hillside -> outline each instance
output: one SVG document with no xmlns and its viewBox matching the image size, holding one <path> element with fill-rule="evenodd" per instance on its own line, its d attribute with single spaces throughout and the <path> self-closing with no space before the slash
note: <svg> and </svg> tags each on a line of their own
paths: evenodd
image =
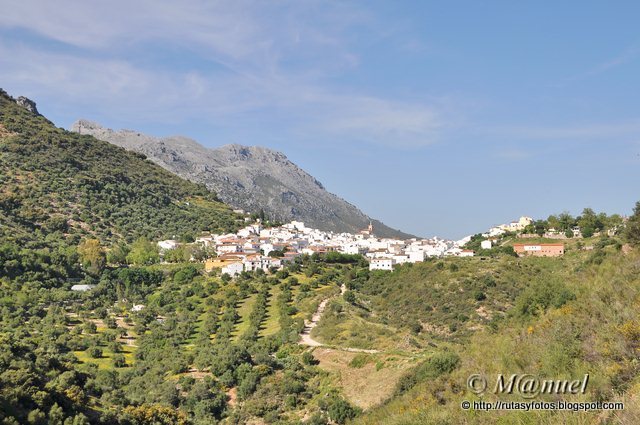
<svg viewBox="0 0 640 425">
<path fill-rule="evenodd" d="M 341 422 L 357 413 L 296 343 L 305 317 L 310 316 L 321 299 L 339 291 L 333 281 L 340 280 L 345 267 L 316 261 L 296 264 L 291 276 L 286 270 L 267 277 L 264 273 L 246 273 L 232 281 L 215 274 L 203 273 L 201 262 L 185 261 L 175 264 L 159 264 L 155 239 L 175 235 L 194 235 L 205 229 L 217 232 L 236 229 L 240 219 L 205 188 L 177 177 L 139 155 L 86 135 L 73 134 L 58 128 L 38 114 L 33 103 L 15 101 L 4 92 L 0 93 L 0 392 L 0 422 L 4 424 L 180 424 L 245 423 L 263 418 L 268 422 L 293 423 L 306 415 L 323 418 L 327 411 Z M 85 292 L 74 291 L 75 284 L 91 287 Z"/>
<path fill-rule="evenodd" d="M 566 254 L 558 258 L 515 257 L 507 245 L 472 258 L 443 257 L 397 267 L 393 272 L 369 271 L 367 261 L 359 255 L 304 255 L 282 270 L 244 272 L 234 279 L 217 271 L 205 272 L 202 263 L 186 255 L 161 264 L 154 239 L 172 235 L 189 236 L 204 230 L 233 230 L 239 219 L 207 189 L 178 177 L 136 154 L 86 135 L 73 134 L 54 127 L 25 99 L 18 104 L 2 91 L 0 95 L 0 389 L 0 422 L 8 424 L 115 424 L 119 425 L 228 424 L 328 425 L 343 424 L 631 424 L 640 422 L 640 203 L 616 236 L 566 239 Z M 569 381 L 590 374 L 584 395 L 537 394 L 532 400 L 519 394 L 474 394 L 467 386 L 468 377 L 477 373 L 490 379 L 516 373 Z M 463 410 L 462 401 L 514 401 L 625 402 L 625 410 L 559 411 Z M 311 319 L 316 322 L 305 344 L 301 338 Z M 85 293 L 70 290 L 76 282 L 92 286 Z"/>
<path fill-rule="evenodd" d="M 493 424 L 557 424 L 637 423 L 640 419 L 640 384 L 638 362 L 640 280 L 638 270 L 640 255 L 636 250 L 623 254 L 617 241 L 601 238 L 592 251 L 572 250 L 563 258 L 506 258 L 472 262 L 462 265 L 455 261 L 446 261 L 443 269 L 436 271 L 438 262 L 417 265 L 390 275 L 374 277 L 374 284 L 355 291 L 359 303 L 369 306 L 367 320 L 389 322 L 401 326 L 403 321 L 413 322 L 418 315 L 422 326 L 414 330 L 415 343 L 432 351 L 431 358 L 417 366 L 398 381 L 393 397 L 355 420 L 353 424 Z M 467 388 L 467 379 L 476 373 L 486 376 L 492 389 L 498 374 L 529 374 L 545 379 L 579 379 L 588 373 L 589 379 L 586 394 L 571 395 L 539 394 L 532 399 L 516 395 L 495 395 L 489 390 L 482 395 L 476 395 Z M 562 411 L 485 411 L 481 409 L 463 410 L 462 401 L 495 401 L 624 402 L 624 410 Z M 447 282 L 459 281 L 457 295 L 445 293 Z M 467 296 L 472 280 L 485 297 Z M 499 295 L 506 290 L 512 291 L 510 296 Z M 429 347 L 423 341 L 436 343 Z"/>
<path fill-rule="evenodd" d="M 331 308 L 313 333 L 325 343 L 368 349 L 384 347 L 411 350 L 427 348 L 430 343 L 462 343 L 477 330 L 496 323 L 513 309 L 519 296 L 523 291 L 545 282 L 555 282 L 567 275 L 562 264 L 546 262 L 543 268 L 535 261 L 520 261 L 512 257 L 503 256 L 499 258 L 484 260 L 474 258 L 466 259 L 450 258 L 400 266 L 391 274 L 384 272 L 369 272 L 368 277 L 352 280 L 348 286 L 355 297 L 351 303 L 342 303 L 339 308 Z"/>
<path fill-rule="evenodd" d="M 93 235 L 106 242 L 121 239 L 130 241 L 140 236 L 152 238 L 171 237 L 204 230 L 219 231 L 236 229 L 239 220 L 229 207 L 218 201 L 215 195 L 203 186 L 182 179 L 146 160 L 142 155 L 130 152 L 87 135 L 80 135 L 57 128 L 45 118 L 19 105 L 4 92 L 0 92 L 0 212 L 0 233 L 5 239 L 59 231 L 66 234 Z"/>
<path fill-rule="evenodd" d="M 336 284 L 351 266 L 306 259 L 275 275 L 246 273 L 234 280 L 202 272 L 202 263 L 181 260 L 178 264 L 160 264 L 155 240 L 175 235 L 188 239 L 204 229 L 216 232 L 235 230 L 242 220 L 205 188 L 182 179 L 148 161 L 143 156 L 85 135 L 73 134 L 57 128 L 37 112 L 34 102 L 16 101 L 2 91 L 0 101 L 0 342 L 0 422 L 10 424 L 194 424 L 263 422 L 296 423 L 306 415 L 315 423 L 326 423 L 328 416 L 341 423 L 358 413 L 297 341 L 305 318 L 311 315 L 320 301 L 339 292 Z M 72 290 L 77 283 L 92 288 L 85 293 Z"/>
<path fill-rule="evenodd" d="M 373 221 L 376 234 L 382 237 L 408 238 L 412 236 L 398 230 L 392 229 L 382 223 L 367 216 L 356 207 L 326 190 L 319 181 L 294 164 L 282 153 L 256 146 L 227 145 L 212 149 L 208 149 L 191 139 L 179 136 L 159 138 L 128 130 L 115 131 L 86 120 L 78 120 L 71 128 L 74 132 L 92 135 L 97 138 L 143 154 L 158 165 L 186 179 L 203 184 L 217 193 L 224 202 L 236 208 L 255 213 L 263 210 L 270 218 L 284 222 L 295 220 L 304 221 L 308 226 L 330 231 L 357 233 Z"/>
</svg>

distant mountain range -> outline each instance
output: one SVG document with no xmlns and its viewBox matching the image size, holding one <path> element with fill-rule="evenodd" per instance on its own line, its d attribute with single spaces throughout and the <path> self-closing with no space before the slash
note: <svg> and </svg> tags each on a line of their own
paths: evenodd
<svg viewBox="0 0 640 425">
<path fill-rule="evenodd" d="M 232 144 L 210 149 L 187 137 L 177 136 L 159 138 L 128 130 L 114 130 L 103 127 L 97 123 L 81 119 L 73 124 L 71 130 L 75 132 L 88 135 L 145 155 L 150 160 L 164 168 L 190 181 L 204 184 L 216 193 L 220 199 L 232 207 L 255 213 L 263 210 L 268 217 L 285 222 L 293 220 L 303 221 L 311 227 L 331 231 L 355 233 L 373 223 L 375 234 L 382 237 L 410 238 L 412 235 L 391 228 L 367 216 L 355 206 L 327 191 L 319 181 L 294 164 L 282 153 L 261 147 Z"/>
</svg>

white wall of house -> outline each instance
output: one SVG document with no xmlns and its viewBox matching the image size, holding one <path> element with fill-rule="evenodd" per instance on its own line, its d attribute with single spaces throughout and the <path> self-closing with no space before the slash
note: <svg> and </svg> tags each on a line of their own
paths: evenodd
<svg viewBox="0 0 640 425">
<path fill-rule="evenodd" d="M 244 270 L 244 265 L 240 262 L 234 262 L 236 263 L 231 263 L 222 267 L 221 272 L 223 274 L 228 274 L 233 277 L 238 275 L 239 274 Z"/>
<path fill-rule="evenodd" d="M 395 264 L 403 264 L 409 262 L 409 256 L 407 255 L 395 255 L 392 257 Z"/>
<path fill-rule="evenodd" d="M 273 244 L 269 243 L 264 243 L 266 244 L 261 244 L 259 248 L 263 251 L 264 255 L 266 255 L 268 256 L 270 252 L 274 250 L 274 248 Z"/>
<path fill-rule="evenodd" d="M 220 244 L 216 246 L 216 250 L 217 254 L 242 252 L 242 247 L 238 244 Z"/>
<path fill-rule="evenodd" d="M 393 270 L 393 260 L 391 259 L 372 259 L 369 265 L 369 270 Z"/>
<path fill-rule="evenodd" d="M 425 258 L 425 252 L 423 251 L 412 251 L 408 253 L 409 257 L 408 261 L 412 263 L 421 262 L 423 262 Z"/>
<path fill-rule="evenodd" d="M 166 240 L 162 241 L 158 241 L 158 247 L 162 250 L 168 250 L 173 249 L 178 246 L 178 241 L 174 240 Z"/>
</svg>

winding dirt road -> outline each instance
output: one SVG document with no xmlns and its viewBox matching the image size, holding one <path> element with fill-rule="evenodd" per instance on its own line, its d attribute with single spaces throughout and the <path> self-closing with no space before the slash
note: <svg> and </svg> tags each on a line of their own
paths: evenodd
<svg viewBox="0 0 640 425">
<path fill-rule="evenodd" d="M 333 297 L 331 297 L 321 301 L 316 311 L 313 315 L 310 321 L 305 319 L 305 326 L 303 330 L 300 334 L 300 339 L 299 344 L 311 347 L 323 347 L 332 348 L 344 351 L 374 354 L 380 352 L 379 350 L 342 347 L 335 347 L 329 346 L 318 341 L 311 337 L 311 332 L 317 325 L 321 319 L 327 304 Z M 344 283 L 341 287 L 341 295 L 345 293 L 346 289 Z"/>
</svg>

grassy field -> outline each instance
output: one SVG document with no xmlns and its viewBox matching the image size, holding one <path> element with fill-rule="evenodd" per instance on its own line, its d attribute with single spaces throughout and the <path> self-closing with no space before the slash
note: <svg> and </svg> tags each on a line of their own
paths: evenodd
<svg viewBox="0 0 640 425">
<path fill-rule="evenodd" d="M 276 302 L 277 298 L 281 291 L 279 286 L 274 286 L 270 291 L 270 295 L 268 301 L 267 311 L 267 315 L 259 334 L 260 337 L 269 336 L 275 334 L 280 330 L 279 319 L 279 310 Z"/>
<path fill-rule="evenodd" d="M 412 339 L 408 332 L 397 328 L 367 319 L 368 311 L 346 303 L 342 297 L 338 297 L 329 303 L 322 318 L 317 327 L 312 330 L 311 334 L 314 339 L 325 344 L 338 347 L 349 347 L 363 349 L 374 349 L 382 351 L 410 351 L 415 350 L 417 345 L 409 343 Z"/>
<path fill-rule="evenodd" d="M 105 347 L 101 347 L 103 351 L 102 357 L 98 358 L 93 358 L 88 354 L 87 350 L 83 351 L 72 351 L 80 363 L 97 365 L 99 369 L 106 370 L 114 369 L 113 360 L 114 353 L 109 350 Z M 126 361 L 126 367 L 130 367 L 134 361 L 135 346 L 122 345 L 121 349 Z"/>
<path fill-rule="evenodd" d="M 232 333 L 232 339 L 235 341 L 246 332 L 249 327 L 249 316 L 253 308 L 257 295 L 252 293 L 250 296 L 241 301 L 237 309 L 238 314 L 240 317 Z"/>
</svg>

